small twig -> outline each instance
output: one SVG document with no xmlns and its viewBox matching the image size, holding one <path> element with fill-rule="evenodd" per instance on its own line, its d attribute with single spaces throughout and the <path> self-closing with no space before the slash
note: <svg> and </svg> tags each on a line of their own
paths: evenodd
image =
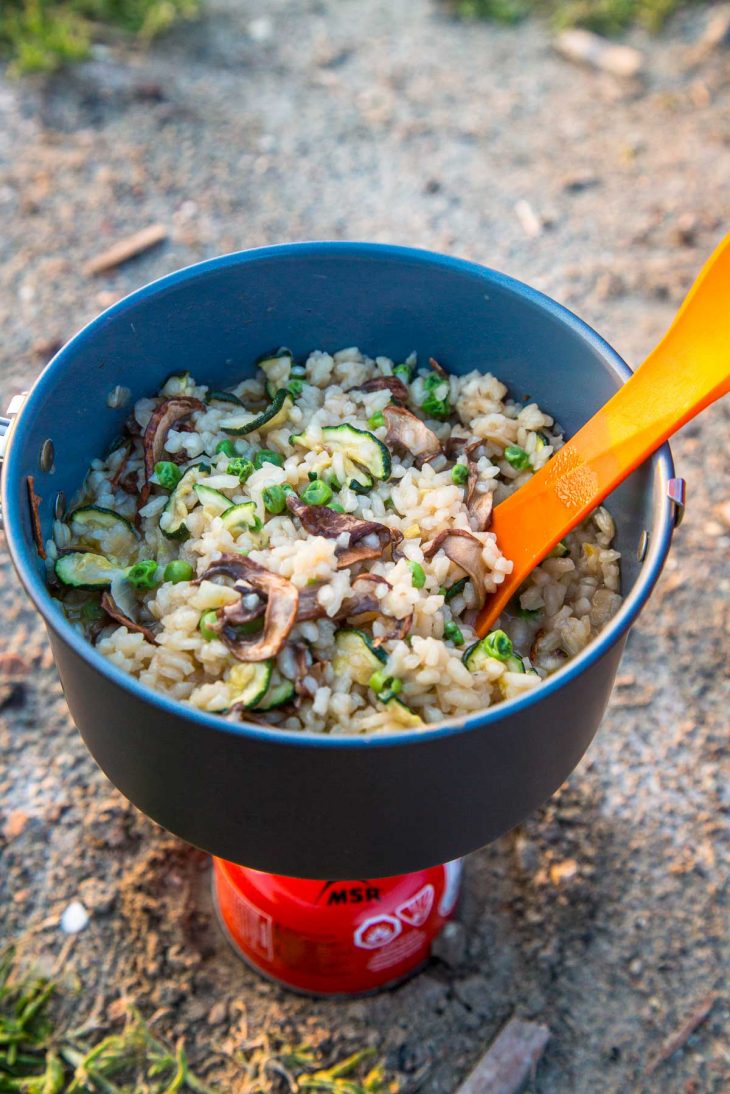
<svg viewBox="0 0 730 1094">
<path fill-rule="evenodd" d="M 457 1094 L 516 1094 L 521 1090 L 528 1078 L 535 1070 L 550 1037 L 548 1027 L 532 1022 L 512 1018 L 502 1029 L 471 1073 L 459 1088 Z"/>
<path fill-rule="evenodd" d="M 119 241 L 91 260 L 84 266 L 84 271 L 87 276 L 95 276 L 109 271 L 136 257 L 164 241 L 167 236 L 167 230 L 164 225 L 157 223 L 149 226 Z"/>
<path fill-rule="evenodd" d="M 61 974 L 72 949 L 75 944 L 77 935 L 70 935 L 64 942 L 55 960 L 51 973 L 51 979 L 55 979 Z"/>
<path fill-rule="evenodd" d="M 685 1045 L 689 1038 L 706 1019 L 710 1013 L 718 996 L 715 991 L 710 991 L 697 1005 L 688 1017 L 677 1030 L 666 1039 L 656 1056 L 647 1065 L 644 1072 L 645 1076 L 650 1076 L 661 1064 L 665 1062 L 677 1051 Z"/>
<path fill-rule="evenodd" d="M 41 503 L 41 498 L 35 493 L 34 478 L 32 475 L 27 475 L 26 480 L 31 516 L 32 534 L 39 557 L 44 561 L 47 557 L 44 545 L 41 525 L 39 513 L 39 507 Z"/>
</svg>

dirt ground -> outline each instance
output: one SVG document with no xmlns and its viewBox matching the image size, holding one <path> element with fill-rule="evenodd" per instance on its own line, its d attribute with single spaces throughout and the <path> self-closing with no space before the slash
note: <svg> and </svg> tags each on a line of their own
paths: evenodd
<svg viewBox="0 0 730 1094">
<path fill-rule="evenodd" d="M 577 311 L 635 363 L 662 332 L 702 260 L 730 223 L 730 51 L 717 49 L 699 63 L 695 49 L 708 13 L 679 17 L 657 40 L 633 37 L 647 55 L 643 79 L 628 84 L 557 58 L 540 24 L 509 29 L 455 23 L 427 0 L 210 0 L 205 21 L 176 31 L 147 56 L 104 49 L 78 70 L 43 82 L 0 80 L 0 292 L 2 403 L 29 384 L 56 347 L 104 306 L 153 277 L 219 252 L 295 238 L 359 238 L 419 245 L 470 257 L 529 281 Z M 512 1013 L 548 1024 L 552 1038 L 530 1089 L 545 1094 L 592 1091 L 720 1092 L 730 1085 L 728 966 L 728 562 L 730 543 L 727 402 L 686 428 L 673 446 L 679 473 L 688 480 L 688 510 L 660 584 L 630 638 L 611 707 L 592 749 L 564 788 L 520 829 L 468 859 L 464 903 L 465 949 L 392 992 L 365 1000 L 326 1003 L 294 997 L 257 978 L 234 959 L 211 919 L 207 861 L 136 813 L 100 774 L 70 722 L 44 633 L 1 552 L 3 627 L 0 632 L 0 874 L 2 937 L 79 987 L 78 1014 L 113 1023 L 129 998 L 172 1040 L 184 1034 L 195 1066 L 224 1092 L 241 1088 L 233 1053 L 243 1037 L 276 1030 L 345 1051 L 373 1043 L 404 1090 L 451 1094 Z M 117 239 L 156 220 L 169 227 L 168 243 L 105 277 L 86 277 L 83 263 Z M 648 1075 L 644 1071 L 665 1040 L 712 990 L 719 994 L 707 1019 L 680 1051 Z M 58 926 L 60 912 L 76 898 L 92 913 L 88 927 L 69 942 Z M 528 202 L 536 219 L 534 234 L 516 212 L 517 201 Z"/>
</svg>

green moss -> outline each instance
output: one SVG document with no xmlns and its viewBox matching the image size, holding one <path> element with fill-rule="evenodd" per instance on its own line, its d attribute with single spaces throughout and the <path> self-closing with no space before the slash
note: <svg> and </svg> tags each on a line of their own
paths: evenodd
<svg viewBox="0 0 730 1094">
<path fill-rule="evenodd" d="M 231 1057 L 225 1057 L 214 1041 L 206 1047 L 218 1063 L 227 1059 L 229 1069 L 238 1073 L 235 1081 L 211 1085 L 201 1080 L 191 1069 L 182 1039 L 173 1048 L 152 1031 L 137 1011 L 130 1006 L 124 1028 L 100 1037 L 100 1026 L 94 1023 L 74 1029 L 59 1021 L 59 1011 L 65 1011 L 72 1021 L 85 991 L 80 985 L 72 997 L 70 990 L 41 976 L 25 973 L 17 964 L 13 947 L 0 951 L 0 1091 L 21 1094 L 222 1094 L 232 1089 L 263 1092 L 273 1090 L 273 1075 L 284 1077 L 287 1085 L 281 1089 L 342 1094 L 398 1094 L 398 1082 L 388 1078 L 372 1047 L 361 1048 L 345 1058 L 324 1059 L 321 1050 L 305 1043 L 291 1045 L 276 1031 L 262 1030 Z"/>
<path fill-rule="evenodd" d="M 84 59 L 105 26 L 115 27 L 146 42 L 169 28 L 177 19 L 194 17 L 198 12 L 201 0 L 0 0 L 0 55 L 9 59 L 12 71 L 17 73 L 53 71 L 66 64 Z"/>
<path fill-rule="evenodd" d="M 488 19 L 505 24 L 513 24 L 533 13 L 547 18 L 558 29 L 573 26 L 580 26 L 605 35 L 616 35 L 635 23 L 654 31 L 659 29 L 674 11 L 696 0 L 447 0 L 448 6 L 462 19 Z"/>
</svg>

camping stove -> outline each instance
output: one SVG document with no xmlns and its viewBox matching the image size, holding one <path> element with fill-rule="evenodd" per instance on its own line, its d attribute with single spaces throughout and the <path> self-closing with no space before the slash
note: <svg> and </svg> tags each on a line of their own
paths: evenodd
<svg viewBox="0 0 730 1094">
<path fill-rule="evenodd" d="M 457 906 L 463 865 L 461 859 L 417 872 L 391 877 L 345 881 L 300 879 L 256 871 L 215 857 L 213 861 L 213 894 L 221 924 L 234 948 L 253 969 L 293 990 L 320 995 L 348 995 L 366 993 L 386 987 L 412 974 L 427 960 L 433 942 Z"/>
</svg>

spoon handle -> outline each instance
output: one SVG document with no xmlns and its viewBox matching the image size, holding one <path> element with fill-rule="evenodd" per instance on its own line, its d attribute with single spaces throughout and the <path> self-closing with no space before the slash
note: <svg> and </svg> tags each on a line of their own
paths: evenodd
<svg viewBox="0 0 730 1094">
<path fill-rule="evenodd" d="M 730 392 L 730 234 L 707 261 L 664 338 L 617 393 L 527 483 L 493 510 L 492 529 L 504 554 L 514 562 L 513 572 L 485 606 L 477 624 L 480 634 L 494 620 L 517 587 L 550 550 L 644 460 L 685 423 L 719 397 Z"/>
</svg>

